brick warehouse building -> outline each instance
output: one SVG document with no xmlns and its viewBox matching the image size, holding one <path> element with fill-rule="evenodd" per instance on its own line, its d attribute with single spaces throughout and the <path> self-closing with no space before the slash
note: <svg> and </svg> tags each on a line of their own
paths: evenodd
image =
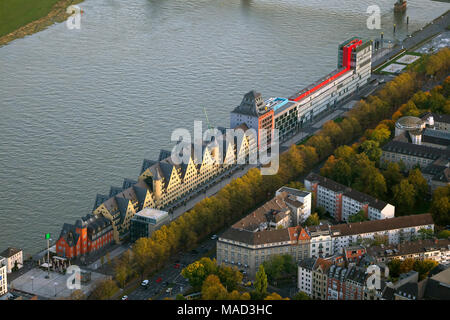
<svg viewBox="0 0 450 320">
<path fill-rule="evenodd" d="M 73 258 L 88 254 L 104 247 L 113 242 L 113 230 L 111 222 L 107 219 L 103 217 L 99 217 L 89 214 L 86 216 L 76 221 L 75 225 L 65 223 L 62 230 L 59 238 L 56 243 L 56 251 L 58 256 L 69 258 Z"/>
</svg>

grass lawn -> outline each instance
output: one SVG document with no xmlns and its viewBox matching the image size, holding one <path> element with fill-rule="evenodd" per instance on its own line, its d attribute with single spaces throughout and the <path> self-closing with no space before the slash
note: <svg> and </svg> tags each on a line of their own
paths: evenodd
<svg viewBox="0 0 450 320">
<path fill-rule="evenodd" d="M 59 0 L 0 0 L 0 37 L 5 35 L 33 21 L 41 18 L 47 15 L 51 9 Z"/>
</svg>

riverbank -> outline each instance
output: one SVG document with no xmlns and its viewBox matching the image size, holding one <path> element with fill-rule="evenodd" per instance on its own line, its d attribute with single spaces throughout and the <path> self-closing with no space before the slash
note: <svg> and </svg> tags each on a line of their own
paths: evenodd
<svg viewBox="0 0 450 320">
<path fill-rule="evenodd" d="M 59 23 L 64 21 L 70 16 L 66 12 L 67 7 L 81 2 L 84 0 L 60 0 L 53 4 L 50 0 L 45 4 L 50 8 L 48 8 L 41 2 L 30 2 L 33 7 L 25 6 L 27 5 L 21 6 L 17 2 L 9 3 L 5 1 L 2 5 L 5 12 L 8 11 L 8 19 L 0 19 L 4 21 L 4 28 L 18 28 L 4 35 L 0 35 L 0 47 L 7 44 L 12 41 L 43 30 L 55 23 Z M 14 11 L 15 17 L 9 14 Z M 18 21 L 19 19 L 23 19 L 23 21 Z M 27 20 L 31 20 L 31 22 L 27 22 Z"/>
</svg>

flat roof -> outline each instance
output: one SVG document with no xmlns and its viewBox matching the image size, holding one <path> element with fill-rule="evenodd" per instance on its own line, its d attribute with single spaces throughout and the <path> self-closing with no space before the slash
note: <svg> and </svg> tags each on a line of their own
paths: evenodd
<svg viewBox="0 0 450 320">
<path fill-rule="evenodd" d="M 145 208 L 135 214 L 135 216 L 139 216 L 149 218 L 153 218 L 157 220 L 162 218 L 168 215 L 168 212 L 152 208 Z"/>
</svg>

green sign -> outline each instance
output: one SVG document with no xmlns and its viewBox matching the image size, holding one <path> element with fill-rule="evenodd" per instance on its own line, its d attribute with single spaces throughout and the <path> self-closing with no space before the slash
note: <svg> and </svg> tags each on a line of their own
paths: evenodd
<svg viewBox="0 0 450 320">
<path fill-rule="evenodd" d="M 46 241 L 47 240 L 50 239 L 50 233 L 46 233 L 45 236 Z"/>
</svg>

